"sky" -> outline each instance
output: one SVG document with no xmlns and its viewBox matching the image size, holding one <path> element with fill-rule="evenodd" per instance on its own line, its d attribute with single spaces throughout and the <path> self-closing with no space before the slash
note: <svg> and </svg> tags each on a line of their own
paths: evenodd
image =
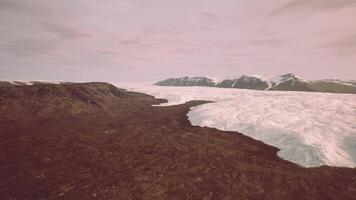
<svg viewBox="0 0 356 200">
<path fill-rule="evenodd" d="M 290 73 L 309 79 L 338 78 L 348 80 L 356 80 L 356 0 L 193 0 L 12 0 L 0 0 L 0 79 L 23 80 L 105 81 L 112 82 L 141 82 L 156 81 L 170 77 L 193 76 L 232 76 L 244 74 L 274 75 Z"/>
</svg>

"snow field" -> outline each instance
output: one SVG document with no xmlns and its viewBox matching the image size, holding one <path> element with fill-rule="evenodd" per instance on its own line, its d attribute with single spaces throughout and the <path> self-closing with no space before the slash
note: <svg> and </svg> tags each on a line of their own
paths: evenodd
<svg viewBox="0 0 356 200">
<path fill-rule="evenodd" d="M 206 100 L 215 102 L 192 108 L 188 115 L 190 122 L 196 126 L 206 126 L 228 131 L 237 131 L 258 140 L 281 149 L 278 153 L 280 157 L 307 167 L 312 167 L 324 165 L 351 167 L 356 167 L 356 94 L 338 94 L 283 91 L 264 91 L 199 87 L 169 87 L 155 86 L 151 84 L 138 84 L 120 83 L 116 86 L 130 90 L 145 93 L 160 98 L 167 99 L 169 103 L 161 104 L 161 106 L 166 106 L 180 104 L 192 100 Z"/>
</svg>

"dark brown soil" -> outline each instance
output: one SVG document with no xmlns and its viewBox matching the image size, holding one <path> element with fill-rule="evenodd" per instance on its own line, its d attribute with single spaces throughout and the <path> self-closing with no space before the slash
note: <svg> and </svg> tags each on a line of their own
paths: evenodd
<svg viewBox="0 0 356 200">
<path fill-rule="evenodd" d="M 225 132 L 210 128 L 192 127 L 185 115 L 191 107 L 205 102 L 194 101 L 181 105 L 166 107 L 155 107 L 150 105 L 164 102 L 147 95 L 124 91 L 105 83 L 88 83 L 86 84 L 65 84 L 57 85 L 45 84 L 10 86 L 0 86 L 0 199 L 166 199 L 170 200 L 179 199 L 284 199 L 356 199 L 356 169 L 331 167 L 303 168 L 277 157 L 277 149 L 236 132 Z"/>
</svg>

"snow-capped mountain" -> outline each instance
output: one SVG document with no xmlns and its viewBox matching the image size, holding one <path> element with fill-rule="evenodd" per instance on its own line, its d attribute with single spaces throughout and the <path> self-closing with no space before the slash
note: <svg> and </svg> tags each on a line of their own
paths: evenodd
<svg viewBox="0 0 356 200">
<path fill-rule="evenodd" d="M 245 75 L 232 79 L 228 78 L 221 81 L 222 82 L 216 83 L 216 87 L 231 88 L 251 89 L 263 90 L 269 87 L 269 82 L 260 77 L 254 76 L 250 76 Z"/>
<path fill-rule="evenodd" d="M 289 91 L 310 91 L 319 92 L 342 93 L 356 93 L 356 81 L 345 81 L 333 79 L 329 79 L 313 81 L 304 79 L 291 73 L 287 74 L 273 77 L 266 77 L 255 75 L 244 75 L 235 77 L 225 78 L 196 77 L 171 78 L 155 83 L 155 85 L 164 86 L 206 86 L 210 87 L 233 88 L 261 90 Z"/>
</svg>

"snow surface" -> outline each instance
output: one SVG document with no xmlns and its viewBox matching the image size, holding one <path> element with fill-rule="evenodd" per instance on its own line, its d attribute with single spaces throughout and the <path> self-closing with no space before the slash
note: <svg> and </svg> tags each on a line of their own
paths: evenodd
<svg viewBox="0 0 356 200">
<path fill-rule="evenodd" d="M 307 167 L 311 167 L 323 165 L 356 167 L 356 94 L 338 94 L 303 92 L 285 91 L 264 91 L 201 87 L 165 87 L 148 84 L 136 84 L 120 83 L 116 86 L 123 88 L 152 95 L 158 98 L 163 98 L 169 101 L 161 106 L 180 104 L 192 100 L 207 100 L 215 102 L 195 107 L 188 113 L 188 117 L 193 125 L 212 127 L 222 130 L 236 131 L 281 149 L 278 153 L 280 157 Z"/>
</svg>

